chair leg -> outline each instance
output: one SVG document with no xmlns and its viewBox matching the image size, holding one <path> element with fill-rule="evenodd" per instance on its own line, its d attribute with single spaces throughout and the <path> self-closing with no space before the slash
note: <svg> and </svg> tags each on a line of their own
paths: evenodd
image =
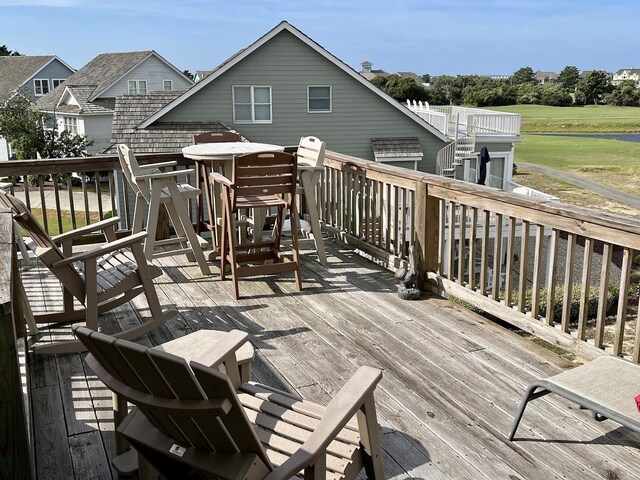
<svg viewBox="0 0 640 480">
<path fill-rule="evenodd" d="M 314 242 L 320 263 L 325 264 L 326 262 L 326 254 L 320 226 L 317 203 L 314 194 L 314 190 L 313 186 L 315 182 L 307 175 L 301 175 L 301 181 L 303 188 L 312 231 Z"/>
<path fill-rule="evenodd" d="M 149 266 L 145 260 L 146 258 L 145 252 L 142 249 L 141 245 L 137 244 L 138 245 L 132 245 L 131 250 L 138 266 L 137 270 L 150 311 L 152 318 L 156 319 L 160 319 L 164 314 L 157 295 L 153 281 L 153 277 L 149 269 Z"/>
<path fill-rule="evenodd" d="M 203 201 L 205 196 L 202 188 L 203 184 L 202 175 L 202 170 L 203 160 L 196 160 L 195 171 L 195 178 L 196 188 L 200 189 L 200 193 L 196 199 L 196 226 L 195 230 L 198 235 L 201 233 L 201 226 L 203 222 L 203 216 L 204 212 L 203 207 Z"/>
<path fill-rule="evenodd" d="M 136 195 L 134 210 L 134 214 L 132 230 L 132 234 L 138 233 L 143 230 L 143 220 L 145 209 L 147 202 L 139 191 Z"/>
<path fill-rule="evenodd" d="M 551 392 L 534 382 L 534 383 L 529 386 L 522 400 L 518 411 L 515 417 L 513 422 L 512 427 L 508 435 L 508 440 L 512 441 L 514 437 L 524 412 L 527 405 L 529 401 L 539 398 Z M 537 392 L 536 391 L 537 388 L 541 388 L 541 390 Z"/>
<path fill-rule="evenodd" d="M 381 448 L 381 431 L 377 419 L 374 398 L 372 393 L 365 400 L 362 406 L 357 413 L 357 418 L 360 435 L 360 441 L 364 450 L 365 463 L 365 471 L 368 479 L 385 479 L 384 473 Z"/>
<path fill-rule="evenodd" d="M 145 240 L 144 251 L 147 259 L 150 263 L 153 259 L 155 248 L 156 234 L 160 209 L 162 207 L 161 202 L 161 188 L 158 186 L 154 186 L 151 190 L 151 196 L 149 206 L 147 225 L 147 236 Z"/>
<path fill-rule="evenodd" d="M 292 247 L 292 251 L 293 261 L 295 264 L 294 277 L 296 286 L 298 291 L 301 291 L 302 287 L 300 268 L 299 250 L 298 241 L 298 214 L 294 200 L 291 205 L 290 220 L 291 225 Z"/>
</svg>

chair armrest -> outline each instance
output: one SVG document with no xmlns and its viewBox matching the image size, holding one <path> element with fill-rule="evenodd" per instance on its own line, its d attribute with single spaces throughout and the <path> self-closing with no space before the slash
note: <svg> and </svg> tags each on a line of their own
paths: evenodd
<svg viewBox="0 0 640 480">
<path fill-rule="evenodd" d="M 177 162 L 175 161 L 169 161 L 165 162 L 162 162 L 151 164 L 140 165 L 140 168 L 142 171 L 150 169 L 155 169 L 171 167 L 177 166 Z"/>
<path fill-rule="evenodd" d="M 362 366 L 357 371 L 338 393 L 329 403 L 324 415 L 314 431 L 293 455 L 276 469 L 266 476 L 264 480 L 282 480 L 294 477 L 298 472 L 315 463 L 318 458 L 325 453 L 328 446 L 354 415 L 362 406 L 368 397 L 372 395 L 378 383 L 382 377 L 382 372 L 378 369 Z"/>
<path fill-rule="evenodd" d="M 210 330 L 200 330 L 187 335 L 151 348 L 151 350 L 159 350 L 185 359 L 187 363 L 194 361 L 209 367 L 217 367 L 221 362 L 224 357 L 230 353 L 234 353 L 248 341 L 249 337 L 247 333 L 236 330 L 227 333 L 208 331 Z M 211 336 L 215 336 L 214 340 Z"/>
<path fill-rule="evenodd" d="M 229 187 L 230 187 L 234 184 L 228 178 L 218 172 L 214 172 L 210 174 L 210 180 L 214 181 L 215 182 L 220 183 Z"/>
<path fill-rule="evenodd" d="M 61 243 L 67 240 L 83 235 L 94 232 L 101 231 L 108 227 L 115 225 L 120 221 L 119 217 L 113 217 L 82 227 L 80 227 L 71 231 L 52 237 L 52 240 L 57 243 Z"/>
<path fill-rule="evenodd" d="M 309 171 L 322 171 L 324 170 L 324 166 L 320 166 L 304 164 L 298 164 L 297 167 L 298 172 Z"/>
<path fill-rule="evenodd" d="M 52 267 L 58 267 L 63 265 L 92 259 L 120 249 L 128 247 L 134 244 L 140 244 L 148 234 L 145 230 L 136 234 L 125 237 L 112 242 L 107 243 L 97 248 L 71 256 L 53 263 Z"/>
<path fill-rule="evenodd" d="M 173 171 L 161 172 L 148 173 L 140 175 L 136 175 L 136 179 L 168 179 L 180 176 L 185 176 L 196 172 L 192 169 L 185 169 L 183 170 L 177 170 Z"/>
</svg>

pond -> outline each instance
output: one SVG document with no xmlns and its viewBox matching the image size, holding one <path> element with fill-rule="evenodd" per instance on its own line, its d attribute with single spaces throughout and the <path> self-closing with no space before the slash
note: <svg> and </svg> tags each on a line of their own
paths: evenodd
<svg viewBox="0 0 640 480">
<path fill-rule="evenodd" d="M 604 134 L 596 133 L 548 133 L 546 134 L 542 134 L 540 135 L 559 136 L 567 136 L 578 137 L 591 138 L 606 139 L 610 139 L 629 142 L 640 143 L 640 133 L 608 133 Z"/>
</svg>

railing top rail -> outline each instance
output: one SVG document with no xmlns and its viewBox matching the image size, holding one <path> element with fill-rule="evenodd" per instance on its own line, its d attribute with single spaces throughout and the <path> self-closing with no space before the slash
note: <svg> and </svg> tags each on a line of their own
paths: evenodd
<svg viewBox="0 0 640 480">
<path fill-rule="evenodd" d="M 327 151 L 325 159 L 332 166 L 343 170 L 347 168 L 363 170 L 369 178 L 374 174 L 376 179 L 402 186 L 409 186 L 418 182 L 427 184 L 428 195 L 520 218 L 530 219 L 531 223 L 537 223 L 580 235 L 592 236 L 597 239 L 610 242 L 640 250 L 640 222 L 632 219 L 590 210 L 552 200 L 533 199 L 522 195 L 422 172 L 410 171 L 401 167 L 365 160 L 334 152 Z"/>
</svg>

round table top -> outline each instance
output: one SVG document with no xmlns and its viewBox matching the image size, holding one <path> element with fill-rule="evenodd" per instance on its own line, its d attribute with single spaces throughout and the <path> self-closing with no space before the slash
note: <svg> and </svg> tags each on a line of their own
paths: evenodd
<svg viewBox="0 0 640 480">
<path fill-rule="evenodd" d="M 213 143 L 207 143 L 188 146 L 183 148 L 182 152 L 185 157 L 195 159 L 226 159 L 231 158 L 235 155 L 265 151 L 280 152 L 284 150 L 284 146 L 263 143 L 249 142 L 217 142 Z"/>
</svg>

